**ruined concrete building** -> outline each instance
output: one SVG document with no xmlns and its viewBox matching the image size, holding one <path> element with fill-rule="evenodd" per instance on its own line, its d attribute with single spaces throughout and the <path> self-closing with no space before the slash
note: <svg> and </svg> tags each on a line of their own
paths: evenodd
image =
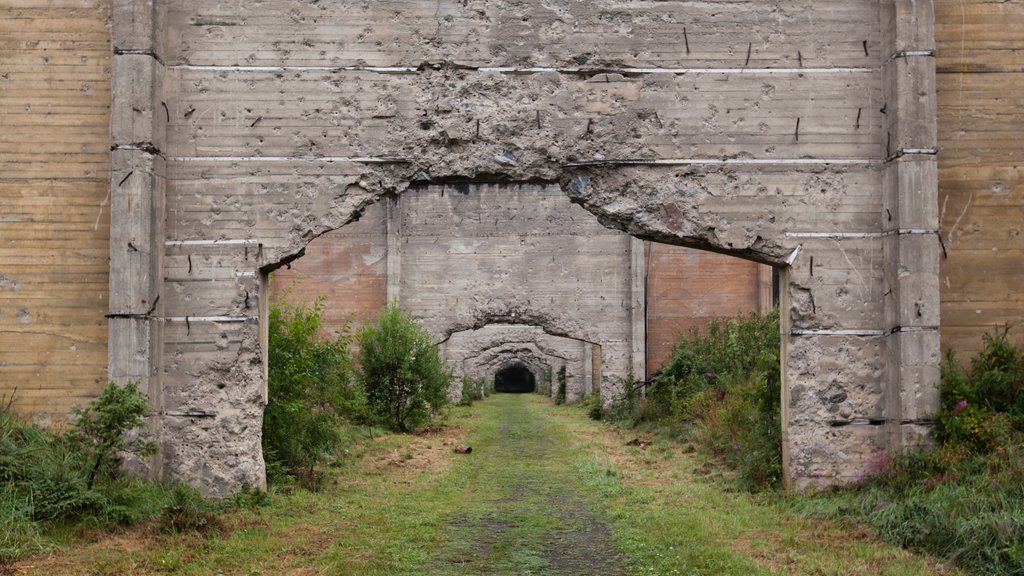
<svg viewBox="0 0 1024 576">
<path fill-rule="evenodd" d="M 517 364 L 533 370 L 559 362 L 573 366 L 575 396 L 596 386 L 612 394 L 620 377 L 647 373 L 665 342 L 690 295 L 654 291 L 650 278 L 681 276 L 682 247 L 744 258 L 725 277 L 744 279 L 748 294 L 723 299 L 751 308 L 764 305 L 765 264 L 777 270 L 783 323 L 784 454 L 788 485 L 799 489 L 853 479 L 874 452 L 921 443 L 936 405 L 939 358 L 946 347 L 969 353 L 987 328 L 1024 318 L 1019 164 L 1024 154 L 1016 108 L 1023 67 L 1013 34 L 1024 18 L 1016 4 L 962 0 L 810 0 L 747 2 L 524 0 L 202 2 L 197 0 L 60 0 L 0 3 L 0 395 L 15 395 L 14 408 L 43 422 L 63 419 L 71 404 L 92 397 L 107 379 L 140 381 L 152 402 L 150 421 L 163 449 L 150 470 L 219 494 L 263 482 L 260 430 L 265 394 L 265 319 L 270 275 L 303 254 L 331 259 L 333 237 L 344 238 L 342 279 L 309 278 L 352 286 L 353 306 L 377 305 L 392 295 L 415 312 L 463 369 L 487 373 Z"/>
</svg>

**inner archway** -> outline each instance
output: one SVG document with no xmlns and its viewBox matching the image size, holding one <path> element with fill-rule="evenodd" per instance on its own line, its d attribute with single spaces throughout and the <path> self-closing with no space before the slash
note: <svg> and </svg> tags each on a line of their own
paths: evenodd
<svg viewBox="0 0 1024 576">
<path fill-rule="evenodd" d="M 536 379 L 533 373 L 524 365 L 520 363 L 515 363 L 502 369 L 495 374 L 494 381 L 495 391 L 499 393 L 523 394 L 536 392 Z"/>
</svg>

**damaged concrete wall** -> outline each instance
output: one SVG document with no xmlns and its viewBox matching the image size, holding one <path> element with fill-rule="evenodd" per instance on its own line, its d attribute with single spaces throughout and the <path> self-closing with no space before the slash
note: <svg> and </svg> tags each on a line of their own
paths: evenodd
<svg viewBox="0 0 1024 576">
<path fill-rule="evenodd" d="M 111 66 L 109 19 L 110 8 L 108 0 L 0 3 L 0 290 L 0 405 L 13 399 L 12 409 L 44 425 L 59 425 L 75 404 L 85 404 L 107 381 L 107 314 L 109 218 Z"/>
<path fill-rule="evenodd" d="M 630 375 L 633 308 L 631 257 L 632 243 L 628 235 L 604 227 L 584 209 L 571 203 L 557 185 L 432 185 L 409 190 L 400 197 L 402 261 L 400 303 L 418 317 L 439 342 L 455 333 L 495 324 L 520 324 L 543 327 L 549 333 L 601 345 L 604 350 L 604 387 L 613 388 Z"/>
<path fill-rule="evenodd" d="M 938 358 L 938 268 L 932 20 L 929 2 L 809 0 L 720 5 L 713 2 L 448 2 L 271 2 L 255 12 L 230 3 L 121 1 L 124 10 L 114 12 L 115 109 L 112 229 L 129 231 L 132 244 L 111 239 L 111 266 L 137 281 L 111 280 L 111 374 L 145 380 L 164 450 L 154 469 L 219 494 L 263 481 L 259 434 L 264 397 L 260 315 L 265 305 L 265 275 L 297 256 L 314 237 L 347 224 L 371 204 L 427 185 L 496 182 L 556 187 L 607 225 L 644 239 L 731 254 L 783 268 L 785 456 L 788 483 L 798 489 L 854 479 L 875 451 L 916 442 L 933 407 Z M 529 308 L 505 308 L 489 318 L 527 313 Z"/>
</svg>

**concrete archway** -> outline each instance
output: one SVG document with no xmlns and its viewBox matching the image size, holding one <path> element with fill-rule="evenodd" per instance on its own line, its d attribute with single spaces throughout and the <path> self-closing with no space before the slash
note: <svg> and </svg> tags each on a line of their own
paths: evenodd
<svg viewBox="0 0 1024 576">
<path fill-rule="evenodd" d="M 470 42 L 440 23 L 437 41 L 408 37 L 355 48 L 337 43 L 280 51 L 274 43 L 299 37 L 286 15 L 248 23 L 230 7 L 127 0 L 114 14 L 109 372 L 112 380 L 138 379 L 147 390 L 162 451 L 153 474 L 184 479 L 215 495 L 264 482 L 259 433 L 265 399 L 260 307 L 266 305 L 264 274 L 300 255 L 310 239 L 352 221 L 369 203 L 415 192 L 419 186 L 498 182 L 553 185 L 608 226 L 641 238 L 735 255 L 780 267 L 783 283 L 785 467 L 789 486 L 802 488 L 852 480 L 878 449 L 897 449 L 919 442 L 936 407 L 939 355 L 937 203 L 932 3 L 892 0 L 833 8 L 829 2 L 806 2 L 800 18 L 768 18 L 771 3 L 741 7 L 727 20 L 770 42 L 700 47 L 694 54 L 681 43 L 683 22 L 635 29 L 629 41 L 637 49 L 620 53 L 573 32 L 567 42 L 551 37 L 544 51 L 526 53 L 510 34 L 515 22 L 495 4 L 486 16 L 510 26 L 490 26 Z M 315 8 L 316 25 L 328 31 L 353 18 L 384 22 L 379 6 Z M 710 44 L 743 35 L 698 5 L 684 10 Z M 531 311 L 522 301 L 507 301 L 453 323 L 464 329 Z M 241 24 L 214 35 L 187 24 L 210 12 Z M 585 3 L 573 7 L 579 30 L 603 31 L 598 8 Z M 227 37 L 237 33 L 260 40 L 249 54 L 239 52 Z M 524 7 L 542 23 L 548 13 L 531 1 Z M 467 8 L 455 3 L 445 8 L 458 21 Z M 677 2 L 666 2 L 656 9 L 685 12 Z M 804 41 L 818 47 L 796 60 Z"/>
</svg>

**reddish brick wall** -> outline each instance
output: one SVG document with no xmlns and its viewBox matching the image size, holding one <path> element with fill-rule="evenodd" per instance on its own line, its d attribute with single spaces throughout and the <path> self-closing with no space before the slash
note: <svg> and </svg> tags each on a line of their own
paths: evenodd
<svg viewBox="0 0 1024 576">
<path fill-rule="evenodd" d="M 311 304 L 320 296 L 328 296 L 325 312 L 325 329 L 330 333 L 341 330 L 349 320 L 353 329 L 358 328 L 366 317 L 373 317 L 386 304 L 387 264 L 386 210 L 384 204 L 377 204 L 368 208 L 360 220 L 316 239 L 307 247 L 305 255 L 291 264 L 291 268 L 283 268 L 273 273 L 271 286 L 276 298 L 284 298 L 293 303 Z"/>
<path fill-rule="evenodd" d="M 762 265 L 728 256 L 662 244 L 651 244 L 648 248 L 648 276 L 647 357 L 648 377 L 662 368 L 669 360 L 676 342 L 692 328 L 702 326 L 714 318 L 725 317 L 752 312 L 771 305 L 763 301 L 766 287 L 770 298 L 770 274 L 765 274 Z"/>
</svg>

